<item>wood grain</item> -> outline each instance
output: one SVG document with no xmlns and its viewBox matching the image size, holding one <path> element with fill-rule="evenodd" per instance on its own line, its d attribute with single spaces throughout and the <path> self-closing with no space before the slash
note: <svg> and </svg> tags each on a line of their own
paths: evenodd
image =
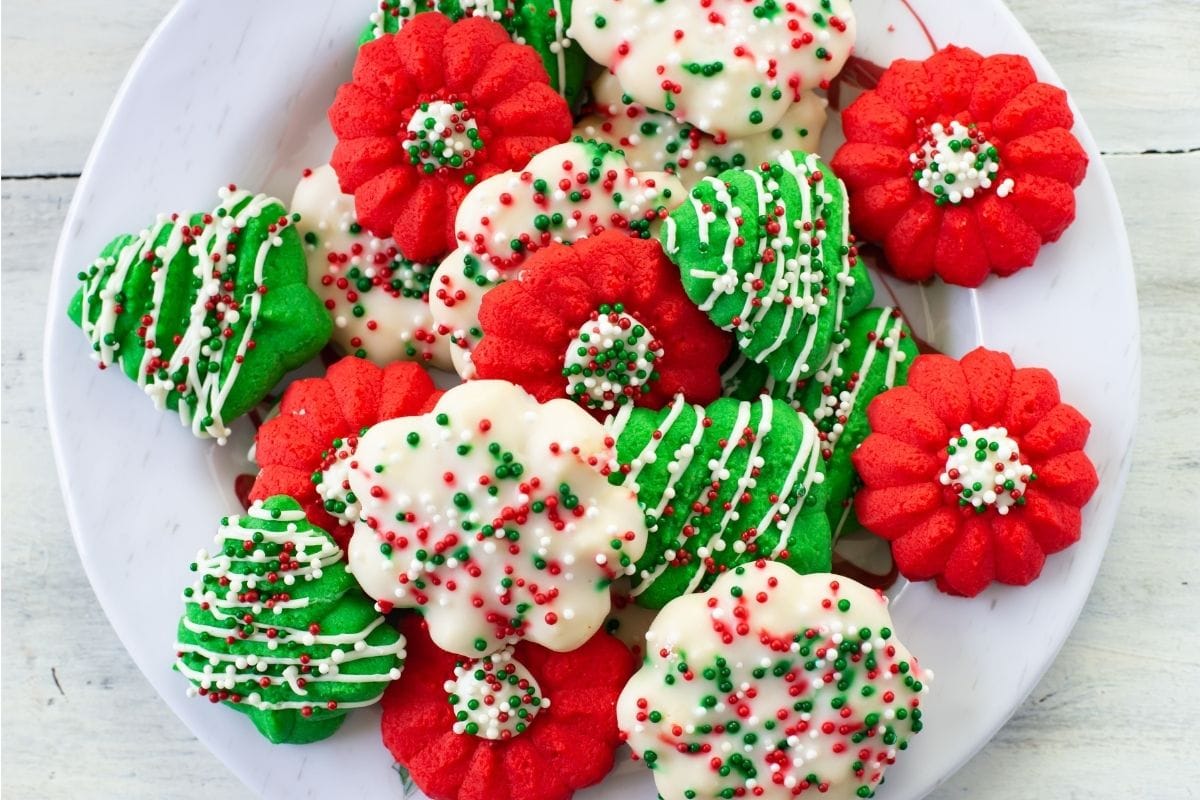
<svg viewBox="0 0 1200 800">
<path fill-rule="evenodd" d="M 1200 64 L 1194 35 L 1200 30 L 1200 0 L 1168 3 L 1139 0 L 1013 0 L 1011 6 L 1058 70 L 1100 142 L 1124 208 L 1136 265 L 1144 354 L 1142 413 L 1130 481 L 1112 543 L 1085 611 L 1055 665 L 1015 716 L 986 749 L 930 797 L 936 798 L 1170 798 L 1194 796 L 1197 777 L 1195 699 L 1200 653 L 1193 620 L 1200 601 L 1197 515 L 1200 503 L 1200 371 L 1196 370 L 1200 331 L 1200 270 L 1195 267 L 1200 244 Z M 0 793 L 16 798 L 249 796 L 249 792 L 200 746 L 161 703 L 129 659 L 90 592 L 70 539 L 46 434 L 41 395 L 41 330 L 53 248 L 76 181 L 23 176 L 78 173 L 112 96 L 140 46 L 172 3 L 164 0 L 99 4 L 77 0 L 6 2 L 3 37 L 3 185 L 2 448 L 4 547 L 2 593 L 3 768 Z M 1144 154 L 1151 150 L 1193 151 L 1170 155 Z"/>
</svg>

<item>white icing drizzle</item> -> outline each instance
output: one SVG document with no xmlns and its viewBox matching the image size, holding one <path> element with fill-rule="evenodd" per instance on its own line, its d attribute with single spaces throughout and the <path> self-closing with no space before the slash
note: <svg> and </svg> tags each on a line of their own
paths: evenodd
<svg viewBox="0 0 1200 800">
<path fill-rule="evenodd" d="M 221 202 L 188 249 L 193 276 L 200 281 L 188 313 L 188 324 L 165 366 L 166 377 L 147 369 L 153 359 L 161 357 L 160 314 L 170 270 L 182 267 L 174 262 L 185 242 L 183 228 L 189 221 L 161 214 L 155 224 L 124 245 L 115 258 L 99 259 L 84 284 L 82 295 L 82 329 L 93 346 L 93 357 L 104 367 L 123 357 L 115 340 L 118 299 L 133 266 L 152 255 L 163 262 L 152 275 L 152 308 L 145 313 L 152 320 L 147 326 L 147 345 L 138 365 L 137 381 L 160 410 L 166 406 L 168 394 L 180 391 L 173 375 L 183 368 L 183 392 L 177 406 L 181 419 L 198 436 L 212 436 L 223 444 L 230 432 L 223 419 L 223 407 L 236 381 L 260 314 L 263 296 L 252 290 L 240 299 L 238 311 L 216 303 L 216 311 L 225 314 L 216 331 L 228 330 L 245 318 L 244 328 L 235 346 L 235 356 L 225 367 L 224 346 L 214 361 L 223 367 L 201 373 L 199 365 L 214 355 L 207 342 L 217 332 L 208 324 L 209 306 L 221 293 L 230 269 L 236 266 L 236 255 L 227 251 L 234 228 L 242 229 L 277 199 L 223 187 L 219 192 Z M 269 250 L 284 243 L 278 233 L 267 233 L 253 257 L 253 286 L 262 285 Z M 153 247 L 165 227 L 174 226 L 164 246 Z M 95 322 L 91 318 L 96 297 L 101 304 Z M 125 309 L 125 313 L 138 313 L 137 309 Z M 194 411 L 189 399 L 195 397 Z"/>
<path fill-rule="evenodd" d="M 804 506 L 803 499 L 813 484 L 823 482 L 823 477 L 819 471 L 819 453 L 817 432 L 811 421 L 800 415 L 803 433 L 800 446 L 790 467 L 778 497 L 755 527 L 755 538 L 732 546 L 745 549 L 768 530 L 776 514 L 783 513 L 785 517 L 777 523 L 781 535 L 770 556 L 777 557 L 786 545 L 788 535 Z M 657 532 L 660 518 L 667 505 L 675 498 L 674 486 L 690 467 L 704 434 L 705 408 L 692 405 L 696 418 L 687 443 L 676 450 L 668 466 L 668 481 L 655 508 L 646 510 L 653 522 L 649 528 L 651 534 Z M 688 404 L 682 395 L 678 395 L 637 456 L 629 462 L 624 484 L 638 491 L 637 477 L 644 467 L 657 462 L 657 450 Z M 708 462 L 709 473 L 705 486 L 715 482 L 726 483 L 731 477 L 726 467 L 752 417 L 752 402 L 740 402 L 726 443 L 718 457 Z M 750 473 L 765 464 L 759 454 L 773 425 L 774 403 L 769 397 L 762 397 L 760 418 L 748 455 L 744 473 L 736 479 L 735 499 L 756 482 Z M 694 591 L 707 574 L 703 560 L 723 548 L 727 525 L 738 519 L 735 502 L 726 510 L 708 542 L 697 550 L 698 566 L 687 591 Z M 686 542 L 677 538 L 653 567 L 639 571 L 630 596 L 641 596 L 669 568 Z M 606 425 L 613 439 L 619 439 L 632 415 L 632 409 L 624 408 L 614 417 L 610 417 Z M 787 500 L 796 490 L 798 481 L 802 489 L 794 506 Z"/>
<path fill-rule="evenodd" d="M 387 673 L 343 674 L 342 665 L 363 659 L 390 655 L 402 660 L 406 651 L 403 636 L 387 645 L 367 645 L 367 638 L 386 621 L 381 615 L 360 631 L 334 634 L 282 626 L 260 616 L 269 609 L 273 615 L 308 607 L 308 597 L 285 600 L 241 597 L 268 583 L 256 574 L 234 570 L 234 565 L 264 565 L 280 557 L 267 555 L 261 545 L 295 545 L 293 562 L 300 564 L 281 575 L 284 587 L 322 579 L 323 570 L 340 561 L 344 554 L 330 537 L 306 524 L 303 510 L 268 510 L 258 501 L 251 508 L 247 518 L 285 524 L 285 530 L 277 531 L 243 525 L 244 517 L 230 517 L 222 523 L 216 538 L 218 546 L 215 556 L 201 550 L 196 559 L 197 579 L 184 599 L 189 604 L 199 604 L 215 621 L 237 621 L 237 626 L 204 625 L 184 616 L 182 626 L 194 634 L 206 634 L 220 641 L 236 634 L 240 641 L 265 645 L 271 654 L 231 654 L 197 644 L 177 642 L 177 670 L 194 683 L 188 694 L 211 690 L 235 692 L 240 684 L 255 683 L 286 684 L 298 700 L 266 701 L 258 691 L 250 691 L 237 700 L 262 711 L 298 710 L 312 707 L 305 685 L 321 682 L 379 684 L 381 693 L 386 682 L 400 677 L 400 668 L 393 668 Z M 281 643 L 298 642 L 307 647 L 333 647 L 327 657 L 302 659 L 275 653 Z M 226 543 L 254 542 L 254 537 L 261 537 L 253 549 L 230 556 L 225 554 Z M 339 702 L 337 707 L 343 709 L 372 705 L 379 696 L 367 700 Z M 222 594 L 205 587 L 205 578 L 225 581 Z M 188 664 L 183 655 L 199 656 L 205 663 L 199 670 Z"/>
</svg>

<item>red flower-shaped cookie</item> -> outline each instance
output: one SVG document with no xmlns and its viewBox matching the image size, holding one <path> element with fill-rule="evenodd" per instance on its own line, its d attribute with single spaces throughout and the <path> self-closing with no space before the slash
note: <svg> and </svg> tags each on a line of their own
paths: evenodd
<svg viewBox="0 0 1200 800">
<path fill-rule="evenodd" d="M 383 696 L 383 743 L 407 770 L 419 788 L 433 800 L 565 800 L 577 790 L 601 781 L 612 767 L 619 740 L 615 710 L 616 699 L 634 669 L 633 657 L 620 641 L 601 631 L 576 651 L 560 654 L 526 642 L 486 659 L 471 660 L 439 650 L 430 639 L 424 622 L 412 615 L 401 628 L 407 638 L 407 665 L 402 679 L 392 684 Z"/>
<path fill-rule="evenodd" d="M 842 119 L 846 142 L 832 159 L 832 166 L 848 187 L 855 230 L 862 238 L 882 245 L 892 269 L 902 278 L 920 281 L 936 274 L 950 284 L 978 287 L 992 272 L 1004 277 L 1032 264 L 1042 243 L 1056 241 L 1075 218 L 1074 188 L 1083 180 L 1089 158 L 1070 131 L 1074 119 L 1063 89 L 1039 82 L 1027 59 L 1014 55 L 981 56 L 972 50 L 949 46 L 922 62 L 898 60 L 882 75 L 877 88 L 862 95 L 843 111 Z"/>
<path fill-rule="evenodd" d="M 432 261 L 455 247 L 454 222 L 457 208 L 470 187 L 493 174 L 524 165 L 531 156 L 569 137 L 573 123 L 566 101 L 551 87 L 540 57 L 532 48 L 512 42 L 503 27 L 488 18 L 472 17 L 453 23 L 444 15 L 431 12 L 415 16 L 398 34 L 384 36 L 360 48 L 351 81 L 340 88 L 328 115 L 338 141 L 331 160 L 343 191 L 354 194 L 358 222 L 379 237 L 393 237 L 406 259 Z"/>
<path fill-rule="evenodd" d="M 676 268 L 666 257 L 657 241 L 635 239 L 613 229 L 568 246 L 553 244 L 534 253 L 518 279 L 497 286 L 484 296 L 479 319 L 484 337 L 473 355 L 478 377 L 504 379 L 521 385 L 541 402 L 566 395 L 600 414 L 629 403 L 658 409 L 682 392 L 692 402 L 703 404 L 715 399 L 721 392 L 719 368 L 732 343 L 729 336 L 714 325 L 687 297 Z"/>
<path fill-rule="evenodd" d="M 252 500 L 263 500 L 276 495 L 288 495 L 301 503 L 311 523 L 329 532 L 344 550 L 353 529 L 327 513 L 313 477 L 336 457 L 335 441 L 351 442 L 364 429 L 380 421 L 426 413 L 441 395 L 424 369 L 412 362 L 396 362 L 382 368 L 364 359 L 347 356 L 328 368 L 325 377 L 299 380 L 289 386 L 281 398 L 279 415 L 264 423 L 256 434 L 255 455 L 260 471 L 248 497 Z"/>
<path fill-rule="evenodd" d="M 1075 408 L 1060 401 L 1057 382 L 1046 369 L 1014 368 L 1008 355 L 978 348 L 957 361 L 942 355 L 920 355 L 911 366 L 907 385 L 889 390 L 872 401 L 866 412 L 872 431 L 851 458 L 865 486 L 854 500 L 857 517 L 866 528 L 891 542 L 892 554 L 901 573 L 911 580 L 936 579 L 938 587 L 948 593 L 973 597 L 994 581 L 1015 585 L 1027 585 L 1040 574 L 1046 556 L 1077 542 L 1081 531 L 1081 510 L 1097 488 L 1097 473 L 1083 450 L 1091 425 Z"/>
</svg>

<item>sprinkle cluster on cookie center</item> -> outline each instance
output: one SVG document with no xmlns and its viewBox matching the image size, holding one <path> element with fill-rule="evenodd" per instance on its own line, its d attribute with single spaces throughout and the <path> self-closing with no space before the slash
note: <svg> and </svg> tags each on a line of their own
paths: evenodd
<svg viewBox="0 0 1200 800">
<path fill-rule="evenodd" d="M 897 756 L 922 727 L 921 697 L 930 676 L 894 637 L 885 597 L 848 579 L 828 574 L 801 576 L 782 565 L 760 560 L 725 574 L 706 593 L 679 598 L 666 607 L 648 631 L 646 664 L 627 684 L 618 703 L 619 724 L 636 756 L 650 765 L 663 798 L 763 797 L 768 800 L 812 796 L 839 798 L 870 797 Z"/>
<path fill-rule="evenodd" d="M 454 679 L 446 681 L 444 688 L 455 713 L 454 732 L 468 734 L 489 740 L 508 739 L 524 733 L 539 712 L 550 706 L 550 699 L 544 696 L 536 680 L 527 668 L 514 657 L 512 648 L 507 648 L 482 659 L 461 659 L 454 669 Z"/>
<path fill-rule="evenodd" d="M 501 381 L 474 381 L 449 390 L 428 415 L 380 423 L 359 438 L 345 481 L 361 509 L 349 550 L 352 570 L 364 589 L 385 608 L 410 607 L 422 610 L 434 641 L 448 651 L 476 657 L 489 654 L 516 640 L 527 639 L 561 651 L 579 645 L 601 626 L 609 607 L 608 584 L 630 570 L 645 546 L 645 524 L 631 491 L 609 485 L 604 473 L 613 447 L 602 426 L 571 400 L 540 404 L 518 387 Z"/>
</svg>

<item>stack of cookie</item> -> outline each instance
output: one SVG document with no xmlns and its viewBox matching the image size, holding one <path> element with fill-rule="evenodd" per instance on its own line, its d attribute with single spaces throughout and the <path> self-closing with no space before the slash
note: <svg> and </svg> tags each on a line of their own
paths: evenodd
<svg viewBox="0 0 1200 800">
<path fill-rule="evenodd" d="M 237 417 L 254 416 L 256 474 L 245 515 L 222 519 L 215 552 L 198 555 L 179 630 L 177 667 L 197 694 L 245 713 L 272 742 L 307 743 L 333 735 L 349 710 L 381 701 L 383 742 L 431 799 L 558 800 L 605 778 L 623 741 L 652 770 L 663 798 L 870 796 L 923 720 L 920 705 L 932 674 L 896 640 L 883 591 L 831 573 L 842 533 L 863 527 L 886 542 L 901 574 L 958 596 L 1036 579 L 1046 556 L 1075 542 L 1097 476 L 1084 452 L 1089 423 L 1061 399 L 1053 376 L 982 348 L 960 359 L 924 352 L 898 307 L 877 307 L 868 258 L 900 278 L 974 286 L 1025 267 L 1074 220 L 1074 191 L 1087 168 L 1063 91 L 1039 82 L 1025 59 L 949 47 L 923 62 L 897 61 L 841 114 L 846 142 L 827 163 L 818 154 L 830 85 L 851 56 L 856 26 L 849 0 L 696 4 L 690 0 L 384 0 L 370 16 L 353 71 L 328 110 L 337 143 L 327 164 L 303 172 L 290 206 L 228 186 L 212 213 L 161 216 L 146 232 L 118 237 L 86 271 L 71 309 L 101 367 L 117 366 L 199 435 L 225 442 Z M 285 374 L 322 354 L 325 371 L 270 396 Z"/>
</svg>

